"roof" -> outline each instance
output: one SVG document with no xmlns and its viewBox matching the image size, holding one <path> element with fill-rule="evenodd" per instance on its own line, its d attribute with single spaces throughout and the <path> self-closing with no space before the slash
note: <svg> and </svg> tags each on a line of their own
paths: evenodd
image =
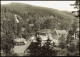
<svg viewBox="0 0 80 57">
<path fill-rule="evenodd" d="M 54 33 L 54 31 L 49 29 L 44 29 L 36 32 L 40 33 Z"/>
<path fill-rule="evenodd" d="M 58 33 L 62 34 L 66 34 L 69 33 L 65 30 L 55 30 L 57 34 Z"/>
<path fill-rule="evenodd" d="M 22 27 L 23 28 L 21 28 L 23 32 L 24 30 L 26 29 Z"/>
<path fill-rule="evenodd" d="M 75 30 L 79 31 L 79 27 Z"/>
<path fill-rule="evenodd" d="M 43 40 L 47 40 L 48 39 L 47 36 L 43 37 L 45 36 L 41 36 L 39 37 Z"/>
<path fill-rule="evenodd" d="M 14 46 L 13 50 L 15 52 L 13 53 L 21 54 L 19 53 L 24 53 L 25 50 L 31 45 L 32 41 L 30 39 L 26 41 L 28 42 L 24 44 L 26 45 Z M 18 39 L 17 38 L 17 40 L 18 40 Z"/>
<path fill-rule="evenodd" d="M 27 40 L 23 38 L 17 38 L 13 40 L 16 42 L 25 42 Z"/>
<path fill-rule="evenodd" d="M 29 26 L 34 26 L 34 24 L 29 24 Z"/>
</svg>

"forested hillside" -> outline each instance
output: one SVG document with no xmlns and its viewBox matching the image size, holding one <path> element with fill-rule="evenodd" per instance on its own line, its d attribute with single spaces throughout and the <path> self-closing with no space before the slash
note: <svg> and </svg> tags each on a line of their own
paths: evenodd
<svg viewBox="0 0 80 57">
<path fill-rule="evenodd" d="M 30 5 L 26 4 L 16 3 L 10 3 L 12 4 L 1 5 L 1 36 L 2 46 L 1 46 L 3 50 L 6 49 L 6 51 L 7 54 L 10 49 L 11 48 L 12 48 L 14 43 L 13 40 L 15 37 L 20 37 L 21 33 L 21 28 L 24 27 L 26 29 L 24 33 L 26 35 L 25 38 L 29 38 L 29 36 L 30 36 L 37 31 L 43 29 L 55 29 L 53 28 L 62 29 L 60 30 L 64 29 L 68 31 L 71 29 L 73 29 L 73 27 L 77 28 L 78 26 L 78 19 L 71 13 L 63 11 L 61 11 L 54 9 L 47 8 L 35 6 Z M 19 23 L 16 23 L 15 20 L 15 15 L 13 14 L 16 14 L 19 21 Z M 31 26 L 29 25 L 34 24 Z M 6 44 L 4 43 L 9 43 L 7 44 Z M 12 44 L 8 44 L 10 43 Z M 9 48 L 7 49 L 5 48 Z"/>
<path fill-rule="evenodd" d="M 51 22 L 54 28 L 55 27 L 59 29 L 64 29 L 69 30 L 67 29 L 71 28 L 71 26 L 73 23 L 75 19 L 74 14 L 73 16 L 70 12 L 70 14 L 68 13 L 62 12 L 55 9 L 52 9 L 40 7 L 29 5 L 17 3 L 12 3 L 8 5 L 2 5 L 1 9 L 2 15 L 3 16 L 4 16 L 4 17 L 0 19 L 3 19 L 5 17 L 7 19 L 8 22 L 9 18 L 10 17 L 8 17 L 10 13 L 10 15 L 13 14 L 17 14 L 18 16 L 18 20 L 19 18 L 22 23 L 27 23 L 28 18 L 29 19 L 28 24 L 32 23 L 36 25 L 40 25 L 38 26 L 43 25 L 44 22 L 49 19 L 53 20 L 53 22 L 50 21 L 49 24 Z M 7 17 L 4 15 L 8 15 Z M 39 20 L 40 22 L 41 23 L 38 22 Z M 58 24 L 59 22 L 60 24 L 61 25 Z M 43 29 L 45 26 L 44 24 L 44 26 Z M 11 21 L 11 18 L 10 19 Z M 37 23 L 39 24 L 36 24 Z"/>
</svg>

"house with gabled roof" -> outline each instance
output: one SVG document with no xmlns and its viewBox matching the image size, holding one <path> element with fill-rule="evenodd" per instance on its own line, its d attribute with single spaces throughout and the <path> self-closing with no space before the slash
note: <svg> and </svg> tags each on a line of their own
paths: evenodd
<svg viewBox="0 0 80 57">
<path fill-rule="evenodd" d="M 48 29 L 44 29 L 39 31 L 38 31 L 36 36 L 42 39 L 42 46 L 45 44 L 48 38 L 51 40 L 51 43 L 55 42 L 54 41 L 54 37 L 53 39 L 52 34 L 54 34 L 54 30 Z M 55 40 L 57 41 L 56 38 Z"/>
<path fill-rule="evenodd" d="M 18 38 L 14 39 L 15 44 L 13 50 L 13 52 L 19 55 L 19 56 L 23 56 L 25 52 L 26 49 L 31 45 L 32 41 L 31 39 L 25 40 L 27 39 L 21 38 Z"/>
<path fill-rule="evenodd" d="M 57 46 L 59 42 L 60 41 L 58 41 L 62 34 L 63 36 L 64 34 L 65 38 L 66 38 L 68 33 L 66 30 L 59 30 L 55 29 L 57 30 L 53 29 L 55 30 L 48 29 L 45 29 L 38 31 L 36 35 L 36 37 L 38 37 L 42 39 L 42 43 L 46 42 L 47 39 L 50 38 L 52 44 L 54 42 Z M 65 40 L 66 40 L 66 39 L 65 39 Z"/>
</svg>

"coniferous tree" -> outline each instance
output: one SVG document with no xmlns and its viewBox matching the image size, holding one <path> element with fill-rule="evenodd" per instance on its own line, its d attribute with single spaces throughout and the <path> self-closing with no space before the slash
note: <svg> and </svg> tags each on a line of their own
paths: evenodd
<svg viewBox="0 0 80 57">
<path fill-rule="evenodd" d="M 54 46 L 51 44 L 51 40 L 48 38 L 44 46 L 42 46 L 41 51 L 41 53 L 42 51 L 41 56 L 56 56 L 57 54 L 56 50 L 54 50 Z"/>
<path fill-rule="evenodd" d="M 31 46 L 32 48 L 30 50 L 30 56 L 40 56 L 41 54 L 41 50 L 40 52 L 41 48 L 41 38 L 37 38 L 36 41 L 37 39 L 37 43 L 32 42 Z"/>
<path fill-rule="evenodd" d="M 66 45 L 65 36 L 63 34 L 59 39 L 59 47 L 63 49 L 67 46 Z"/>
<path fill-rule="evenodd" d="M 76 0 L 74 4 L 71 4 L 72 7 L 73 5 L 76 10 L 77 8 L 77 11 L 72 11 L 72 13 L 73 13 L 77 12 L 77 16 L 74 17 L 79 17 L 80 15 L 80 8 L 79 10 L 80 6 L 80 1 L 78 0 Z"/>
</svg>

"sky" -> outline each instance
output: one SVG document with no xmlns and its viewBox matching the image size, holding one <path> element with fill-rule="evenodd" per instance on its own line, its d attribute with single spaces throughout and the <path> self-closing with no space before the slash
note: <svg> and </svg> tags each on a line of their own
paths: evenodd
<svg viewBox="0 0 80 57">
<path fill-rule="evenodd" d="M 75 8 L 69 4 L 74 4 L 76 2 L 74 1 L 1 1 L 1 4 L 10 4 L 11 2 L 15 2 L 28 4 L 38 6 L 50 8 L 57 9 L 63 11 L 70 11 L 70 12 L 75 10 L 77 9 L 73 9 Z"/>
</svg>

